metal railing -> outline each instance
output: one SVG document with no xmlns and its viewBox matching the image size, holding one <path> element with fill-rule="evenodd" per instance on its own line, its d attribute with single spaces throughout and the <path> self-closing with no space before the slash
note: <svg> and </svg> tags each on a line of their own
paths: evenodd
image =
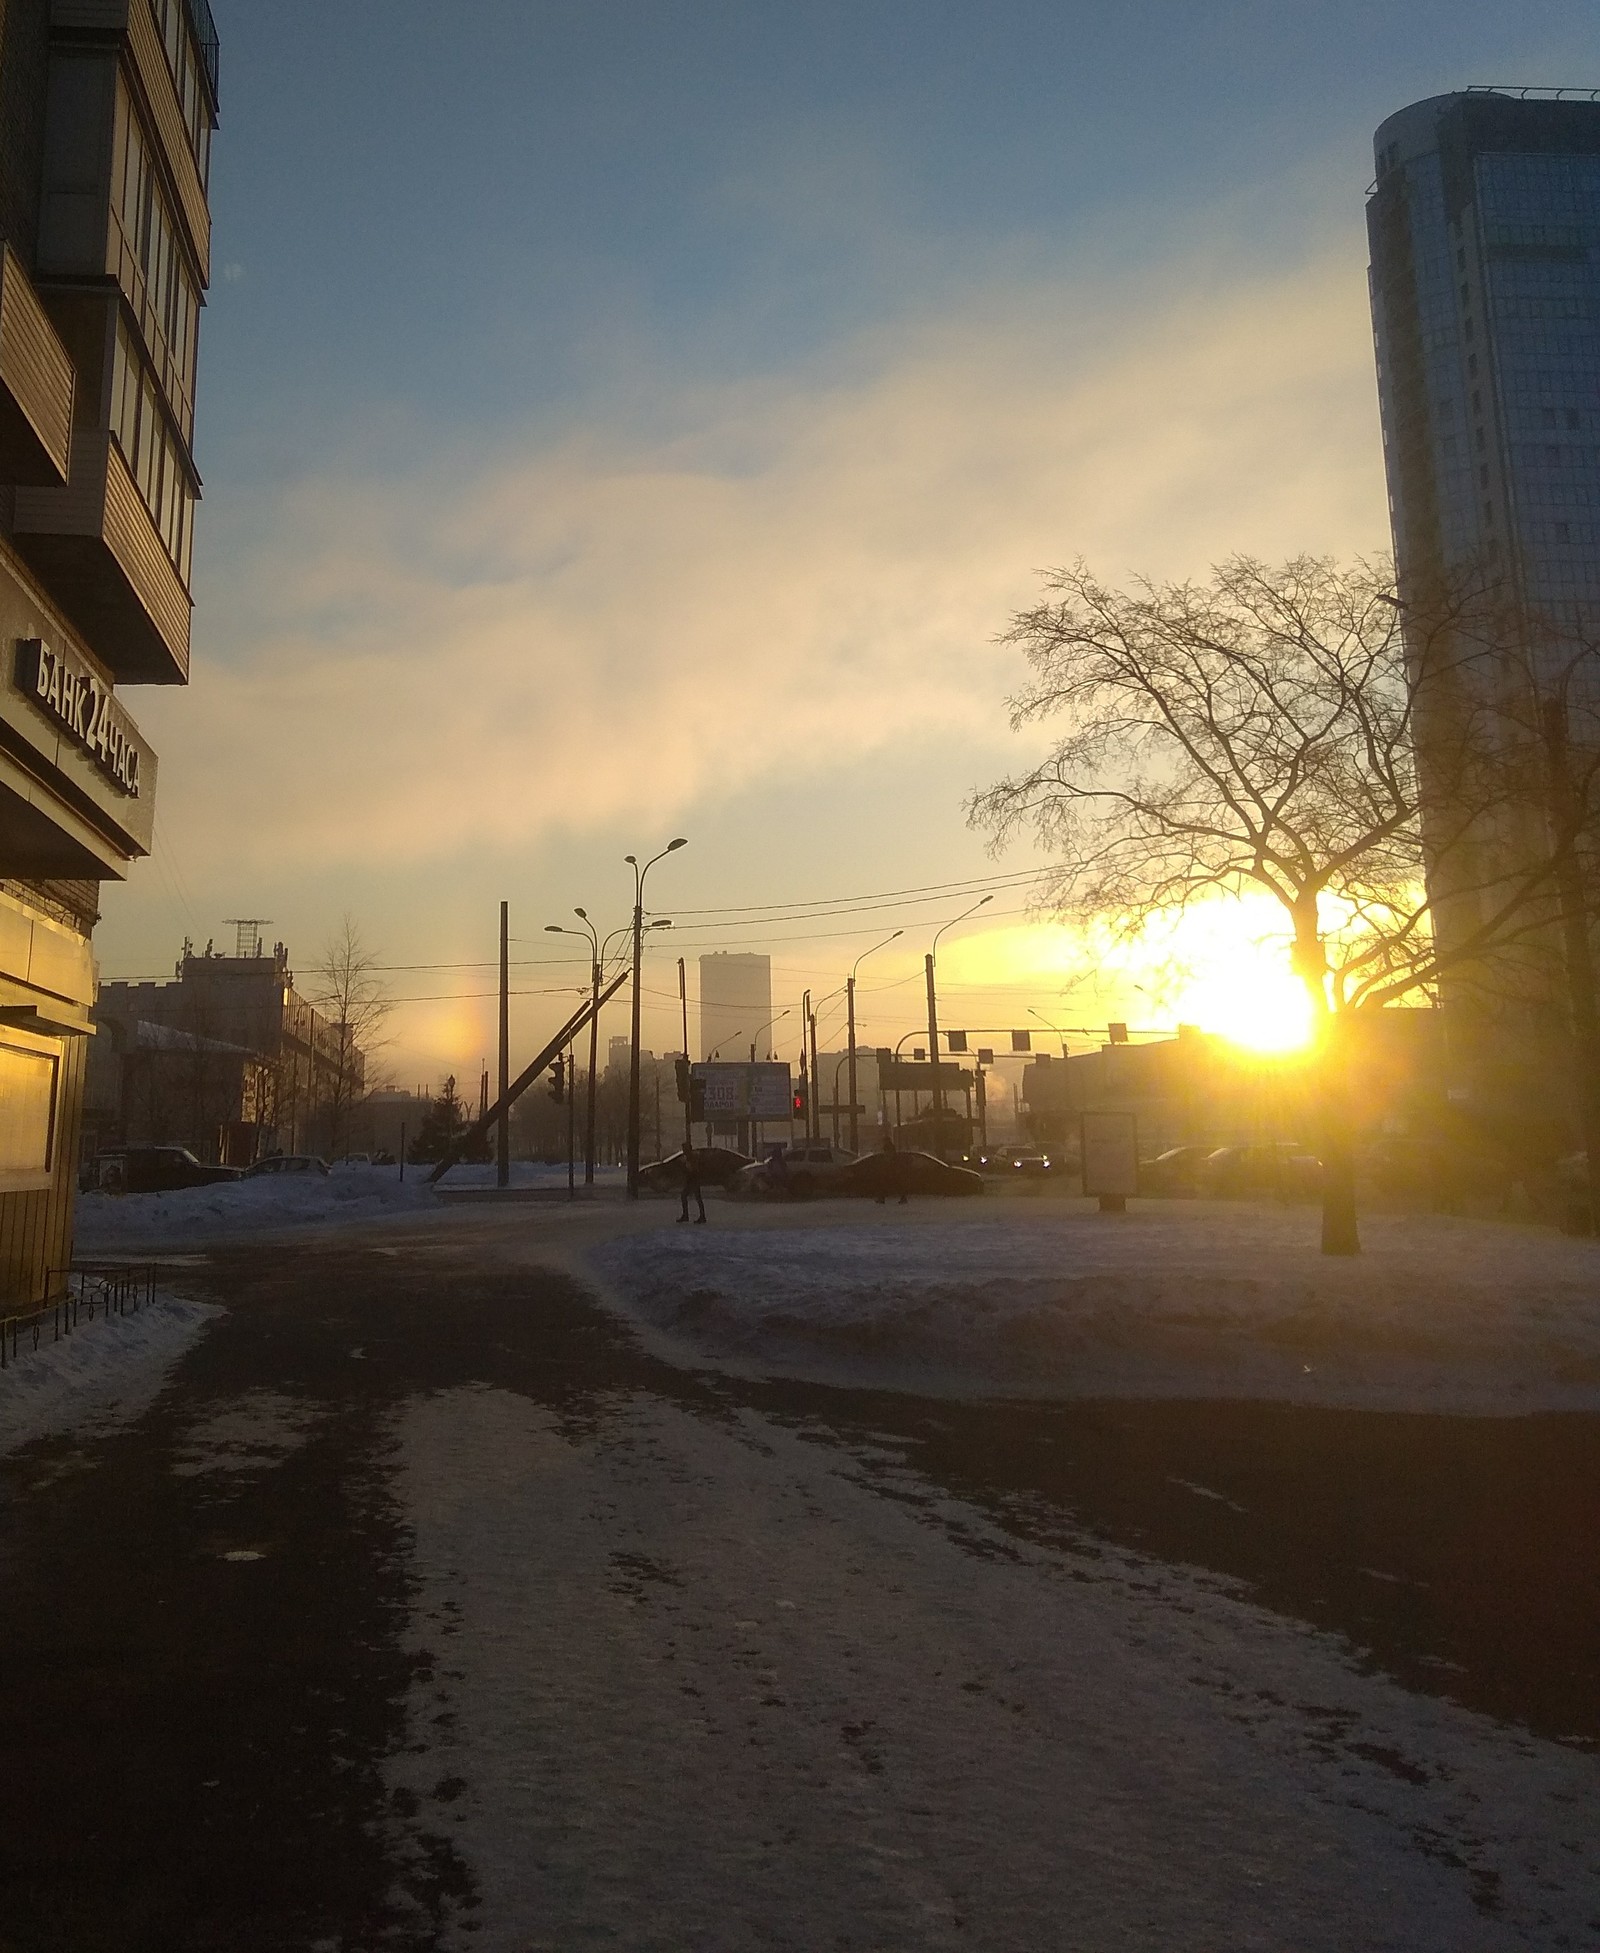
<svg viewBox="0 0 1600 1953">
<path fill-rule="evenodd" d="M 32 1310 L 0 1316 L 0 1371 L 9 1368 L 18 1360 L 25 1338 L 31 1337 L 31 1348 L 37 1350 L 48 1326 L 54 1343 L 74 1334 L 85 1320 L 132 1314 L 154 1302 L 156 1271 L 155 1264 L 75 1261 L 67 1267 L 49 1271 L 47 1286 L 55 1292 Z"/>
</svg>

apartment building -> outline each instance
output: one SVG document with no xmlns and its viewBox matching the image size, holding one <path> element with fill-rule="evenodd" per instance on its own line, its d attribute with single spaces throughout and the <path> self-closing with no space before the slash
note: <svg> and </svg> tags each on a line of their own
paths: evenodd
<svg viewBox="0 0 1600 1953">
<path fill-rule="evenodd" d="M 6 0 L 0 11 L 0 1308 L 37 1303 L 71 1253 L 71 1218 L 94 979 L 91 942 L 101 882 L 120 879 L 151 846 L 158 762 L 125 700 L 130 686 L 188 680 L 193 513 L 201 488 L 192 453 L 198 323 L 210 268 L 209 157 L 217 115 L 218 43 L 207 0 Z"/>
</svg>

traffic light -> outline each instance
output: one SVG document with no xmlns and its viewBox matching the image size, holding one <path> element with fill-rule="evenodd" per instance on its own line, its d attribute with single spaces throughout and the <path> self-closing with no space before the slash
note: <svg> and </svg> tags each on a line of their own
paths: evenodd
<svg viewBox="0 0 1600 1953">
<path fill-rule="evenodd" d="M 564 1102 L 566 1090 L 564 1055 L 558 1054 L 552 1063 L 550 1069 L 549 1094 L 553 1101 L 559 1104 Z"/>
<path fill-rule="evenodd" d="M 793 1094 L 792 1111 L 795 1118 L 804 1118 L 807 1110 L 807 1088 L 805 1080 L 801 1080 L 796 1083 Z"/>
<path fill-rule="evenodd" d="M 677 1094 L 680 1103 L 689 1104 L 691 1100 L 692 1086 L 692 1070 L 690 1061 L 687 1056 L 678 1056 L 675 1060 L 675 1070 Z"/>
</svg>

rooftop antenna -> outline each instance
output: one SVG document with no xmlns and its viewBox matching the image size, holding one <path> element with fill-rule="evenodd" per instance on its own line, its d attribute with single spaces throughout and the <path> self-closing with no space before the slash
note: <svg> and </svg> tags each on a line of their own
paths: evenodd
<svg viewBox="0 0 1600 1953">
<path fill-rule="evenodd" d="M 235 957 L 239 959 L 260 958 L 262 954 L 262 940 L 260 930 L 271 923 L 271 918 L 225 918 L 225 926 L 233 926 L 236 932 Z"/>
</svg>

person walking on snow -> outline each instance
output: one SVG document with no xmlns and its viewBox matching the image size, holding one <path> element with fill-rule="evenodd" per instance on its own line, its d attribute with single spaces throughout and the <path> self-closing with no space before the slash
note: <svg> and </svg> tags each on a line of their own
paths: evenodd
<svg viewBox="0 0 1600 1953">
<path fill-rule="evenodd" d="M 707 1219 L 701 1186 L 699 1162 L 690 1142 L 686 1139 L 682 1149 L 683 1183 L 682 1181 L 680 1223 L 689 1222 L 689 1201 L 692 1194 L 698 1206 L 696 1224 L 704 1224 Z"/>
</svg>

